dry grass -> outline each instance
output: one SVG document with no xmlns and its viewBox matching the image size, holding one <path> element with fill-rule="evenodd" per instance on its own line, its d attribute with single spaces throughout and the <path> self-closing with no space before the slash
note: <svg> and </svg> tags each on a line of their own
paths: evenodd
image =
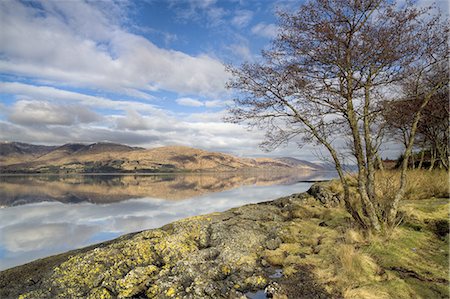
<svg viewBox="0 0 450 299">
<path fill-rule="evenodd" d="M 297 265 L 312 266 L 313 272 L 318 281 L 330 292 L 339 294 L 344 298 L 447 298 L 449 293 L 446 282 L 449 274 L 448 247 L 448 234 L 444 236 L 437 234 L 437 223 L 448 221 L 450 204 L 445 197 L 448 196 L 448 173 L 441 171 L 428 172 L 427 171 L 408 171 L 407 201 L 402 201 L 400 209 L 404 221 L 393 230 L 391 237 L 369 234 L 354 227 L 343 207 L 325 208 L 314 204 L 299 206 L 295 214 L 299 218 L 294 218 L 292 224 L 281 237 L 283 244 L 275 250 L 266 252 L 266 257 L 269 262 L 282 268 L 287 276 L 296 275 Z M 391 200 L 398 185 L 399 171 L 387 171 L 377 174 L 377 191 L 379 196 Z M 332 192 L 342 192 L 342 187 L 337 180 L 329 184 Z M 356 180 L 352 178 L 351 192 L 356 194 Z M 326 225 L 319 226 L 323 221 Z"/>
<path fill-rule="evenodd" d="M 437 169 L 432 171 L 424 170 L 407 170 L 407 183 L 404 200 L 423 200 L 433 198 L 450 198 L 450 188 L 449 173 L 444 170 Z M 375 186 L 378 200 L 383 210 L 389 207 L 397 192 L 400 184 L 400 170 L 377 171 Z M 350 187 L 350 201 L 354 207 L 360 207 L 360 201 L 357 189 L 357 179 L 355 175 L 349 175 L 348 179 Z M 330 190 L 335 193 L 343 193 L 343 188 L 339 180 L 334 180 L 329 183 Z"/>
<path fill-rule="evenodd" d="M 427 170 L 409 170 L 407 173 L 407 185 L 405 195 L 405 200 L 413 200 L 428 199 L 433 197 L 438 198 L 449 198 L 449 173 L 443 170 L 425 171 Z M 396 191 L 399 187 L 400 179 L 400 172 L 395 170 L 389 170 L 391 171 L 377 172 L 376 179 L 376 191 L 379 198 L 386 201 L 391 200 L 394 198 Z"/>
<path fill-rule="evenodd" d="M 336 250 L 336 274 L 339 274 L 338 278 L 339 284 L 346 288 L 357 287 L 365 283 L 376 281 L 376 276 L 379 271 L 378 266 L 370 256 L 357 249 L 352 245 L 348 244 L 340 244 Z"/>
</svg>

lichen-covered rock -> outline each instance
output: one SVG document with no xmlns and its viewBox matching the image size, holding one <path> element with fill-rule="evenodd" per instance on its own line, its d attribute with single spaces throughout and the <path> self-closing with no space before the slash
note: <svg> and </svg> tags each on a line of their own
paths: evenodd
<svg viewBox="0 0 450 299">
<path fill-rule="evenodd" d="M 309 194 L 324 205 L 334 206 L 338 205 L 340 201 L 340 197 L 338 193 L 333 193 L 325 184 L 321 183 L 315 183 L 317 184 L 313 184 L 307 192 Z"/>
<path fill-rule="evenodd" d="M 127 298 L 133 296 L 142 292 L 146 290 L 147 285 L 152 279 L 152 274 L 157 272 L 158 268 L 153 265 L 145 267 L 138 267 L 130 271 L 124 278 L 120 279 L 117 283 L 119 292 L 118 295 L 119 298 Z"/>
</svg>

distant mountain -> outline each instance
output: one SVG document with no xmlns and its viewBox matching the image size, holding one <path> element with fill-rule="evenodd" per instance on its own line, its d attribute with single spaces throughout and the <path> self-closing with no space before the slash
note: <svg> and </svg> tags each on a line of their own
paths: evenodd
<svg viewBox="0 0 450 299">
<path fill-rule="evenodd" d="M 239 158 L 234 156 L 216 152 L 212 152 L 183 146 L 170 146 L 148 149 L 112 143 L 74 144 L 47 147 L 20 143 L 13 143 L 21 145 L 13 147 L 4 146 L 0 156 L 0 172 L 5 173 L 109 173 L 117 172 L 124 173 L 186 172 L 213 171 L 226 171 L 260 169 L 324 170 L 320 165 L 293 158 Z"/>
<path fill-rule="evenodd" d="M 55 146 L 36 145 L 17 142 L 0 142 L 0 166 L 9 164 L 18 163 L 29 161 L 34 159 L 40 156 L 50 152 L 56 148 Z"/>
<path fill-rule="evenodd" d="M 143 150 L 144 148 L 135 147 L 131 147 L 126 145 L 113 143 L 99 142 L 100 143 L 95 143 L 83 146 L 78 150 L 75 152 L 78 154 L 94 154 L 108 152 L 124 152 L 136 150 Z"/>
<path fill-rule="evenodd" d="M 318 164 L 317 164 L 303 160 L 298 159 L 290 157 L 283 157 L 279 158 L 275 158 L 275 160 L 276 160 L 291 166 L 292 167 L 309 167 L 313 169 L 322 170 L 331 170 L 326 165 Z"/>
<path fill-rule="evenodd" d="M 0 142 L 0 156 L 3 157 L 15 155 L 32 155 L 36 156 L 44 154 L 49 152 L 56 148 L 55 146 L 36 145 L 17 142 Z"/>
</svg>

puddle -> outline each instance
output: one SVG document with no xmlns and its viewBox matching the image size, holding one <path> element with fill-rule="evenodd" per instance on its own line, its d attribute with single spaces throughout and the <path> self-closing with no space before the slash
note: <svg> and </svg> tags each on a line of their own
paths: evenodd
<svg viewBox="0 0 450 299">
<path fill-rule="evenodd" d="M 249 292 L 245 294 L 247 298 L 252 299 L 265 299 L 267 298 L 265 293 L 264 290 L 259 290 L 261 291 L 253 292 Z"/>
<path fill-rule="evenodd" d="M 282 269 L 275 269 L 275 273 L 269 276 L 269 278 L 279 278 L 283 277 L 283 274 Z"/>
</svg>

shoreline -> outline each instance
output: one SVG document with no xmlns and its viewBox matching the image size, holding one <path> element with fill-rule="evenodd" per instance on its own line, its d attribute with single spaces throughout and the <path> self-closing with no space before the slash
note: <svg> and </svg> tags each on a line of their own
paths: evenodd
<svg viewBox="0 0 450 299">
<path fill-rule="evenodd" d="M 246 205 L 219 212 L 185 218 L 157 228 L 124 235 L 116 239 L 45 258 L 0 272 L 0 298 L 111 298 L 196 298 L 264 298 L 266 291 L 277 299 L 296 298 L 373 298 L 373 294 L 380 294 L 385 298 L 447 298 L 449 293 L 448 284 L 448 199 L 434 197 L 405 202 L 402 209 L 403 221 L 396 229 L 392 238 L 366 235 L 355 227 L 350 216 L 339 203 L 340 192 L 333 192 L 333 183 L 316 183 L 307 191 L 269 201 Z"/>
<path fill-rule="evenodd" d="M 276 169 L 251 169 L 245 170 L 221 171 L 190 171 L 168 172 L 103 172 L 86 172 L 58 173 L 4 173 L 0 172 L 0 177 L 27 176 L 62 176 L 60 177 L 69 176 L 145 176 L 180 175 L 198 175 L 209 174 L 207 175 L 216 174 L 218 175 L 223 174 L 240 174 L 242 173 L 247 174 L 273 172 L 288 173 L 301 173 L 305 172 L 312 173 L 327 173 L 336 173 L 336 170 L 323 170 L 305 169 L 301 170 L 295 169 L 289 170 L 274 168 Z"/>
<path fill-rule="evenodd" d="M 291 280 L 281 277 L 270 279 L 277 268 L 261 259 L 262 252 L 282 243 L 272 229 L 289 225 L 290 211 L 312 197 L 306 192 L 255 204 L 249 204 L 222 212 L 190 217 L 170 223 L 160 228 L 131 233 L 112 240 L 33 261 L 25 264 L 4 270 L 0 272 L 0 297 L 13 298 L 24 294 L 24 298 L 49 298 L 61 295 L 71 298 L 75 291 L 81 292 L 83 297 L 98 298 L 97 292 L 108 293 L 111 297 L 130 298 L 142 291 L 137 285 L 131 287 L 125 283 L 121 285 L 118 281 L 142 275 L 148 279 L 160 276 L 161 283 L 173 276 L 172 270 L 179 268 L 180 264 L 187 263 L 193 269 L 209 264 L 208 269 L 214 269 L 213 273 L 204 276 L 205 269 L 199 270 L 194 276 L 203 277 L 203 282 L 195 288 L 181 290 L 182 283 L 175 291 L 172 286 L 153 291 L 157 298 L 171 298 L 170 292 L 183 292 L 182 297 L 196 296 L 204 293 L 209 276 L 216 276 L 223 282 L 215 282 L 212 293 L 204 298 L 213 298 L 221 294 L 227 284 L 226 296 L 242 296 L 246 293 L 264 290 L 270 280 L 280 283 L 293 284 Z M 120 271 L 117 277 L 109 281 L 103 277 L 101 283 L 90 284 L 91 279 L 109 271 L 125 260 L 130 261 L 125 274 Z M 129 254 L 104 267 L 97 274 L 96 269 L 114 259 L 111 250 L 124 252 L 130 249 Z M 317 286 L 307 268 L 303 269 L 310 285 Z M 78 264 L 87 264 L 85 269 L 77 274 Z M 157 273 L 156 275 L 133 273 L 144 270 Z M 318 286 L 316 293 L 325 294 L 325 290 Z M 103 259 L 95 263 L 86 262 L 93 259 Z M 148 282 L 142 285 L 142 281 L 136 284 L 143 288 Z M 69 281 L 78 281 L 76 285 L 71 285 Z M 178 275 L 184 276 L 185 268 Z M 46 293 L 43 289 L 52 289 Z M 91 278 L 84 281 L 83 277 Z"/>
</svg>

